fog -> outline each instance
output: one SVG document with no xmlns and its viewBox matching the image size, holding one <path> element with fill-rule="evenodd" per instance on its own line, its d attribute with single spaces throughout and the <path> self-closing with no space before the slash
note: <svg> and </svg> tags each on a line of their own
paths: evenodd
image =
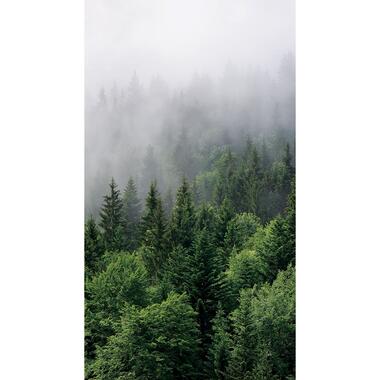
<svg viewBox="0 0 380 380">
<path fill-rule="evenodd" d="M 86 0 L 86 73 L 86 214 L 96 214 L 110 178 L 114 176 L 121 190 L 130 176 L 134 176 L 143 197 L 150 180 L 156 178 L 162 193 L 175 188 L 181 175 L 194 179 L 200 167 L 197 157 L 213 146 L 232 145 L 237 149 L 248 134 L 255 140 L 270 135 L 271 130 L 282 128 L 287 139 L 291 139 L 294 133 L 294 1 L 278 0 L 195 0 L 191 1 L 173 0 Z"/>
</svg>

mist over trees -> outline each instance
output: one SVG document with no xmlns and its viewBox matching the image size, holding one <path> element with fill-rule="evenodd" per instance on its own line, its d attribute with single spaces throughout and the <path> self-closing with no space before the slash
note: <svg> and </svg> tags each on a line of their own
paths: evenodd
<svg viewBox="0 0 380 380">
<path fill-rule="evenodd" d="M 275 73 L 270 74 L 261 69 L 242 69 L 230 63 L 225 67 L 224 74 L 219 78 L 196 74 L 186 86 L 169 88 L 163 79 L 156 75 L 146 87 L 139 80 L 137 72 L 133 73 L 126 88 L 115 84 L 100 89 L 97 100 L 87 102 L 86 117 L 86 215 L 97 215 L 101 199 L 112 176 L 124 189 L 129 177 L 134 177 L 140 197 L 144 197 L 152 180 L 156 180 L 161 193 L 165 196 L 175 191 L 183 176 L 200 187 L 200 191 L 209 192 L 206 198 L 211 199 L 213 190 L 208 186 L 214 179 L 213 166 L 228 149 L 234 154 L 242 153 L 246 139 L 250 138 L 265 168 L 279 160 L 287 142 L 294 160 L 295 91 L 294 58 L 290 53 L 282 58 Z M 276 175 L 281 176 L 282 166 L 276 166 Z"/>
<path fill-rule="evenodd" d="M 144 379 L 219 379 L 290 380 L 295 378 L 295 74 L 293 30 L 293 1 L 259 0 L 162 1 L 145 3 L 138 0 L 94 0 L 86 5 L 86 99 L 85 289 L 85 378 L 89 380 Z"/>
</svg>

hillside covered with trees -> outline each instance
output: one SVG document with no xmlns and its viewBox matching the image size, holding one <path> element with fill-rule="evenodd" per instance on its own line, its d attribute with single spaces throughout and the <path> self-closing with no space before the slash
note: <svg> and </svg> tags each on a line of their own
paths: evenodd
<svg viewBox="0 0 380 380">
<path fill-rule="evenodd" d="M 185 150 L 195 146 L 186 142 L 186 132 L 182 129 L 182 146 L 172 157 L 171 165 L 183 165 L 182 175 L 176 189 L 166 188 L 161 177 L 153 176 L 146 189 L 139 189 L 143 184 L 131 176 L 121 188 L 112 177 L 96 215 L 87 215 L 85 227 L 85 335 L 86 379 L 110 380 L 129 379 L 293 379 L 295 375 L 295 183 L 293 129 L 276 128 L 268 138 L 257 132 L 228 144 L 205 144 L 203 153 Z M 157 160 L 146 161 L 147 169 L 154 170 Z M 193 167 L 187 166 L 196 161 L 200 164 Z"/>
</svg>

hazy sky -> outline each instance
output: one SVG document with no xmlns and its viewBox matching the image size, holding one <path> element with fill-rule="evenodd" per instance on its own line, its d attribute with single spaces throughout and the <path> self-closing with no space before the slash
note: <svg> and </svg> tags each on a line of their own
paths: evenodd
<svg viewBox="0 0 380 380">
<path fill-rule="evenodd" d="M 226 64 L 230 62 L 242 68 L 259 65 L 269 71 L 276 70 L 282 56 L 289 51 L 294 51 L 294 0 L 86 0 L 86 88 L 91 92 L 103 85 L 108 86 L 115 82 L 126 84 L 135 70 L 143 84 L 148 84 L 152 76 L 159 74 L 170 83 L 178 85 L 191 78 L 194 73 L 205 73 L 216 76 L 221 75 Z"/>
</svg>

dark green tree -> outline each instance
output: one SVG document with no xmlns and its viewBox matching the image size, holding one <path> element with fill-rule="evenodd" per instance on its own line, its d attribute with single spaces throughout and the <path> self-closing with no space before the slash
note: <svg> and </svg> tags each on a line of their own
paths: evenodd
<svg viewBox="0 0 380 380">
<path fill-rule="evenodd" d="M 85 235 L 84 240 L 85 248 L 84 246 L 85 254 L 85 269 L 86 275 L 91 275 L 95 273 L 99 270 L 101 256 L 103 255 L 104 251 L 104 246 L 101 234 L 99 230 L 93 217 L 91 216 L 85 224 Z"/>
<path fill-rule="evenodd" d="M 192 246 L 194 236 L 195 214 L 194 205 L 188 182 L 184 178 L 177 192 L 176 200 L 172 215 L 170 227 L 170 235 L 173 246 L 181 245 L 183 248 L 188 249 Z"/>
<path fill-rule="evenodd" d="M 212 322 L 212 341 L 210 349 L 209 357 L 210 363 L 212 367 L 212 373 L 211 378 L 219 380 L 227 380 L 228 378 L 227 369 L 231 354 L 231 338 L 229 332 L 228 322 L 225 316 L 220 304 L 219 303 L 217 312 Z"/>
<path fill-rule="evenodd" d="M 220 207 L 218 208 L 217 217 L 217 239 L 218 245 L 223 247 L 224 246 L 224 242 L 226 235 L 229 222 L 231 221 L 235 214 L 233 209 L 232 202 L 228 199 L 230 198 L 224 198 L 223 202 L 222 202 Z"/>
<path fill-rule="evenodd" d="M 226 198 L 232 201 L 236 204 L 239 200 L 234 196 L 237 195 L 235 190 L 236 174 L 236 158 L 233 154 L 230 148 L 227 149 L 220 158 L 217 163 L 216 166 L 218 173 L 218 178 L 214 195 L 215 201 L 217 205 L 221 205 L 224 199 Z"/>
<path fill-rule="evenodd" d="M 250 237 L 254 235 L 257 230 L 261 225 L 259 218 L 255 215 L 250 213 L 242 213 L 237 215 L 227 224 L 227 231 L 225 237 L 225 244 L 226 248 L 231 250 L 234 248 L 241 249 Z"/>
<path fill-rule="evenodd" d="M 224 280 L 226 287 L 224 291 L 225 299 L 224 297 L 225 307 L 228 311 L 231 311 L 237 307 L 237 303 L 239 296 L 239 294 L 242 289 L 251 288 L 255 285 L 261 286 L 266 280 L 265 267 L 260 258 L 255 251 L 246 249 L 238 253 L 235 252 L 230 258 L 228 268 L 225 273 Z"/>
<path fill-rule="evenodd" d="M 128 182 L 127 186 L 124 192 L 124 197 L 123 222 L 125 235 L 124 246 L 126 250 L 132 251 L 137 249 L 139 240 L 139 226 L 141 214 L 141 203 L 138 197 L 137 189 L 133 178 L 130 178 Z"/>
<path fill-rule="evenodd" d="M 103 239 L 105 244 L 105 248 L 110 251 L 118 250 L 122 249 L 122 201 L 120 196 L 120 192 L 117 188 L 117 186 L 113 178 L 112 179 L 109 185 L 110 189 L 109 193 L 102 198 L 104 198 L 103 205 L 100 212 L 100 226 L 103 231 Z"/>
<path fill-rule="evenodd" d="M 152 277 L 156 279 L 159 276 L 166 259 L 167 246 L 166 223 L 164 213 L 160 196 L 158 192 L 156 182 L 152 182 L 150 187 L 141 224 L 141 241 L 142 245 L 141 250 L 144 261 Z"/>
<path fill-rule="evenodd" d="M 247 138 L 246 147 L 243 156 L 243 160 L 240 166 L 237 176 L 237 194 L 235 194 L 235 198 L 237 201 L 237 210 L 241 212 L 244 211 L 246 212 L 259 213 L 259 202 L 262 190 L 262 185 L 263 174 L 258 153 L 256 147 L 252 142 L 250 138 Z"/>
<path fill-rule="evenodd" d="M 266 276 L 266 280 L 272 282 L 276 277 L 278 272 L 286 269 L 289 264 L 295 264 L 295 189 L 293 185 L 293 190 L 289 196 L 287 208 L 284 216 L 279 216 L 273 219 L 266 227 L 264 231 L 259 231 L 253 240 L 252 248 L 257 252 L 263 265 Z"/>
<path fill-rule="evenodd" d="M 231 318 L 233 325 L 233 337 L 232 344 L 233 350 L 231 354 L 231 358 L 228 369 L 229 378 L 234 379 L 251 379 L 251 372 L 254 366 L 256 360 L 255 351 L 254 333 L 251 314 L 252 312 L 251 308 L 252 300 L 256 289 L 247 289 L 242 291 L 239 301 L 239 307 L 232 314 Z"/>
</svg>

